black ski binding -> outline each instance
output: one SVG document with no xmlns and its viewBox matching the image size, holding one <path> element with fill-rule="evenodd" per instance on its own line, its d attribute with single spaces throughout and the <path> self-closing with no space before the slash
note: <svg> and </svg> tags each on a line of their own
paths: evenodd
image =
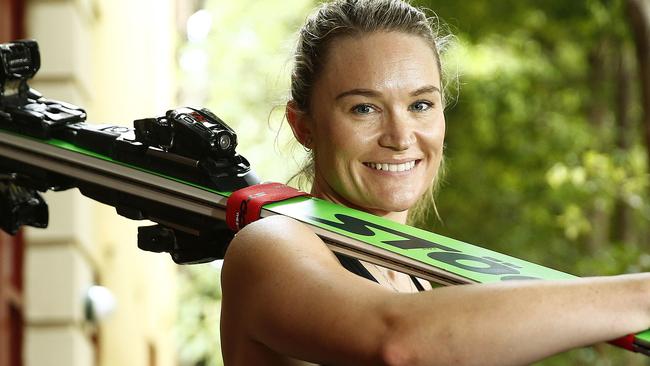
<svg viewBox="0 0 650 366">
<path fill-rule="evenodd" d="M 26 225 L 41 228 L 47 227 L 49 219 L 47 204 L 35 188 L 29 188 L 25 182 L 20 182 L 21 178 L 16 174 L 0 174 L 0 228 L 11 235 L 15 235 L 21 226 Z"/>
<path fill-rule="evenodd" d="M 34 77 L 40 67 L 40 55 L 38 44 L 33 40 L 24 40 L 0 45 L 0 120 L 5 128 L 39 138 L 47 139 L 51 137 L 52 132 L 72 123 L 80 122 L 85 120 L 86 114 L 84 110 L 71 104 L 44 98 L 39 92 L 29 87 L 26 81 Z"/>
<path fill-rule="evenodd" d="M 237 137 L 235 133 L 228 125 L 207 109 L 199 109 L 187 107 L 167 111 L 165 116 L 154 118 L 139 119 L 134 121 L 135 133 L 135 142 L 147 145 L 146 155 L 149 161 L 143 162 L 145 166 L 152 165 L 164 173 L 173 173 L 166 171 L 171 167 L 175 167 L 174 176 L 199 184 L 213 187 L 219 191 L 233 191 L 260 182 L 250 168 L 250 163 L 242 156 L 236 153 Z M 197 175 L 197 170 L 202 173 Z"/>
<path fill-rule="evenodd" d="M 73 105 L 47 99 L 28 86 L 27 81 L 35 76 L 40 67 L 40 55 L 37 43 L 31 40 L 0 44 L 0 128 L 41 139 L 59 139 L 103 155 L 113 160 L 223 192 L 228 192 L 259 183 L 247 160 L 236 152 L 237 136 L 231 128 L 209 110 L 186 107 L 170 110 L 163 116 L 136 120 L 133 128 L 122 126 L 87 124 L 84 110 Z M 168 251 L 176 263 L 199 263 L 221 258 L 233 235 L 223 222 L 112 188 L 81 180 L 75 177 L 64 177 L 43 167 L 20 163 L 0 156 L 0 229 L 14 234 L 21 225 L 46 227 L 48 219 L 47 206 L 38 192 L 76 187 L 83 195 L 116 208 L 118 214 L 134 220 L 150 219 L 159 225 L 139 228 L 138 245 L 141 249 L 155 252 Z"/>
<path fill-rule="evenodd" d="M 142 250 L 160 253 L 167 252 L 171 255 L 173 261 L 178 264 L 196 264 L 210 262 L 224 257 L 227 245 L 217 245 L 220 243 L 229 243 L 233 237 L 233 233 L 228 227 L 213 228 L 206 232 L 190 233 L 159 224 L 158 225 L 138 227 L 138 247 Z"/>
</svg>

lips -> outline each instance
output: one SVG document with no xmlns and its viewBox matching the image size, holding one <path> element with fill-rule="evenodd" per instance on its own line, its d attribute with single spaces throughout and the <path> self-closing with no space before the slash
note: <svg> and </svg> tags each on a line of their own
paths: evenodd
<svg viewBox="0 0 650 366">
<path fill-rule="evenodd" d="M 393 172 L 400 172 L 412 170 L 415 166 L 419 160 L 411 160 L 413 161 L 408 161 L 401 163 L 395 163 L 373 162 L 367 162 L 363 163 L 370 168 L 377 170 Z"/>
</svg>

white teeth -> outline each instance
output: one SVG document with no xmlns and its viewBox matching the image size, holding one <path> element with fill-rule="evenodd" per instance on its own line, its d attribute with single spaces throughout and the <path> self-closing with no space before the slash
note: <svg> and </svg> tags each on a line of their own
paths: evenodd
<svg viewBox="0 0 650 366">
<path fill-rule="evenodd" d="M 407 171 L 413 169 L 417 161 L 410 161 L 410 162 L 398 164 L 380 163 L 365 163 L 368 167 L 378 170 L 394 172 L 398 172 Z"/>
</svg>

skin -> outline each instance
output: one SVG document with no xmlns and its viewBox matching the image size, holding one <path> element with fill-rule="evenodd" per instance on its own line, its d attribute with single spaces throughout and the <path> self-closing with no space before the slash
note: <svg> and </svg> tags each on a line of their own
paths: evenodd
<svg viewBox="0 0 650 366">
<path fill-rule="evenodd" d="M 512 365 L 527 364 L 565 350 L 615 338 L 650 327 L 650 276 L 643 274 L 556 282 L 525 281 L 497 284 L 447 287 L 419 293 L 399 293 L 392 286 L 400 277 L 388 278 L 384 286 L 347 272 L 315 233 L 301 224 L 286 217 L 274 216 L 252 223 L 239 232 L 228 249 L 222 273 L 223 296 L 221 329 L 224 360 L 228 365 L 303 365 L 309 362 L 332 365 Z M 309 113 L 299 112 L 291 102 L 287 107 L 287 116 L 297 140 L 315 150 L 316 172 L 313 195 L 403 222 L 409 209 L 426 189 L 437 172 L 441 159 L 445 126 L 439 91 L 439 75 L 431 50 L 420 38 L 400 33 L 373 33 L 368 35 L 334 40 L 322 73 L 315 84 Z M 367 162 L 400 162 L 405 160 L 417 160 L 414 169 L 401 173 L 376 171 L 367 166 Z"/>
<path fill-rule="evenodd" d="M 445 128 L 439 73 L 435 64 L 435 56 L 427 44 L 419 38 L 399 33 L 384 33 L 359 39 L 351 38 L 340 40 L 330 54 L 322 76 L 316 83 L 312 97 L 311 114 L 295 116 L 291 124 L 300 137 L 313 143 L 316 172 L 312 194 L 345 205 L 361 209 L 405 223 L 407 211 L 429 187 L 438 170 L 441 161 Z M 370 168 L 367 163 L 395 163 L 416 162 L 413 170 L 393 172 Z"/>
</svg>

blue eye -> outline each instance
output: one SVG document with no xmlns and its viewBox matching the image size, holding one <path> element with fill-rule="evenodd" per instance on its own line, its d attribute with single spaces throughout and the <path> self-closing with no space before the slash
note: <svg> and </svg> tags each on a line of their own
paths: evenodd
<svg viewBox="0 0 650 366">
<path fill-rule="evenodd" d="M 370 114 L 374 109 L 371 105 L 367 104 L 360 104 L 353 107 L 352 107 L 351 111 L 354 113 L 363 115 L 368 114 Z"/>
<path fill-rule="evenodd" d="M 409 106 L 409 111 L 422 112 L 427 111 L 428 109 L 432 108 L 433 105 L 434 104 L 428 101 L 418 101 Z"/>
</svg>

